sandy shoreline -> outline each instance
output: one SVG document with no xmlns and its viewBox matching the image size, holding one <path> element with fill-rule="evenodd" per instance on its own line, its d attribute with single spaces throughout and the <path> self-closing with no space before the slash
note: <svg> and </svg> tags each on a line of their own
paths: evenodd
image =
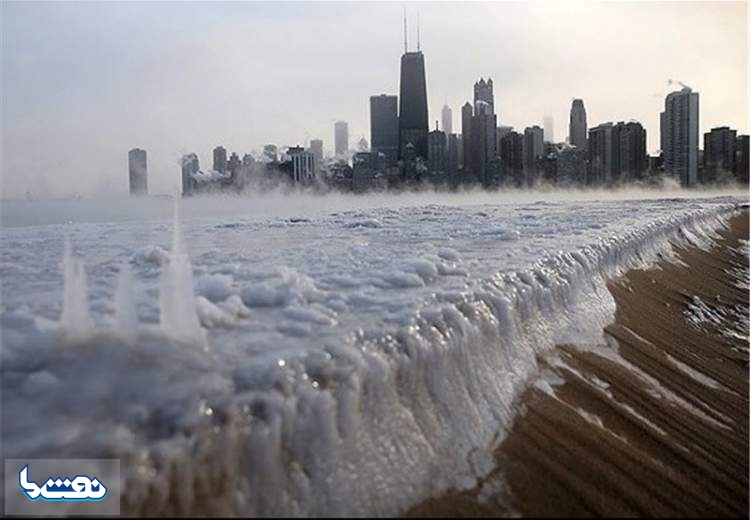
<svg viewBox="0 0 750 520">
<path fill-rule="evenodd" d="M 746 328 L 727 335 L 727 328 L 737 328 L 740 316 L 748 317 L 748 293 L 733 270 L 748 267 L 748 258 L 739 251 L 740 239 L 748 240 L 748 212 L 735 217 L 712 251 L 678 248 L 679 263 L 662 262 L 649 270 L 632 270 L 608 285 L 617 305 L 615 322 L 604 329 L 610 345 L 561 345 L 554 356 L 541 360 L 546 379 L 560 382 L 552 387 L 541 383 L 530 388 L 523 398 L 523 411 L 496 453 L 499 468 L 471 491 L 453 492 L 425 502 L 406 513 L 410 516 L 502 516 L 514 513 L 529 516 L 747 516 L 748 509 L 748 348 Z"/>
</svg>

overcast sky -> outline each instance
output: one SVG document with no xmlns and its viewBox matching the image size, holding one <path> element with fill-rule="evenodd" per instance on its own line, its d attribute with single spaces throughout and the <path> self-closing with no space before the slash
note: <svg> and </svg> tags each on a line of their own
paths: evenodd
<svg viewBox="0 0 750 520">
<path fill-rule="evenodd" d="M 211 149 L 219 143 L 241 155 L 271 143 L 282 145 L 304 144 L 311 138 L 323 138 L 326 151 L 332 149 L 334 120 L 348 120 L 352 145 L 363 135 L 369 140 L 369 95 L 398 92 L 399 59 L 403 49 L 403 5 L 408 9 L 411 49 L 416 43 L 416 12 L 420 12 L 422 49 L 425 54 L 431 128 L 446 100 L 454 112 L 454 131 L 460 131 L 460 106 L 472 96 L 472 84 L 480 77 L 493 77 L 499 123 L 520 128 L 541 123 L 546 113 L 554 117 L 555 140 L 565 140 L 571 98 L 583 97 L 590 127 L 602 122 L 635 119 L 647 128 L 649 152 L 658 149 L 658 117 L 671 79 L 682 81 L 700 93 L 700 132 L 724 124 L 748 133 L 748 10 L 746 2 L 636 2 L 361 3 L 141 2 L 51 3 L 2 1 L 2 182 L 3 196 L 18 197 L 29 191 L 38 197 L 127 193 L 127 150 L 138 146 L 148 151 L 150 193 L 173 193 L 179 189 L 179 157 L 186 152 L 197 152 L 203 168 L 211 167 Z"/>
</svg>

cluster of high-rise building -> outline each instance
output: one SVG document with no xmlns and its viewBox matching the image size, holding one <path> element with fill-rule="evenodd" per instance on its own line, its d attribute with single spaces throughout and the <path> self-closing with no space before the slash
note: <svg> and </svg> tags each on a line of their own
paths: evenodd
<svg viewBox="0 0 750 520">
<path fill-rule="evenodd" d="M 284 184 L 357 191 L 396 189 L 428 183 L 435 186 L 532 187 L 541 183 L 566 187 L 585 186 L 611 186 L 672 176 L 685 187 L 733 180 L 748 184 L 749 137 L 727 127 L 713 128 L 703 136 L 703 150 L 699 149 L 699 95 L 686 86 L 666 96 L 664 110 L 660 115 L 660 151 L 651 157 L 647 151 L 646 129 L 637 121 L 604 122 L 589 128 L 583 99 L 574 99 L 571 105 L 567 140 L 555 142 L 554 121 L 549 115 L 543 118 L 543 127 L 533 125 L 517 130 L 502 123 L 495 99 L 493 80 L 481 78 L 473 84 L 473 99 L 460 108 L 460 132 L 454 132 L 452 108 L 446 103 L 430 132 L 424 57 L 418 41 L 416 51 L 409 51 L 405 35 L 404 52 L 401 58 L 399 94 L 379 94 L 370 97 L 370 144 L 363 136 L 353 151 L 349 148 L 349 130 L 347 121 L 336 121 L 334 125 L 334 157 L 324 157 L 322 139 L 311 139 L 308 147 L 292 146 L 280 151 L 276 145 L 266 145 L 259 156 L 244 154 L 242 158 L 219 145 L 213 152 L 213 168 L 207 172 L 201 171 L 196 153 L 186 154 L 182 160 L 182 191 L 185 196 L 216 191 L 272 188 Z M 135 148 L 129 152 L 130 193 L 134 195 L 147 194 L 146 151 Z"/>
</svg>

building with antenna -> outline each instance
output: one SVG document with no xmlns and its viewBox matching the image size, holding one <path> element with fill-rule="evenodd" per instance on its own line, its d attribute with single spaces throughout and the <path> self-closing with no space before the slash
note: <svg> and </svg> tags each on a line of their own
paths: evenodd
<svg viewBox="0 0 750 520">
<path fill-rule="evenodd" d="M 417 50 L 411 53 L 408 49 L 406 16 L 404 14 L 404 53 L 401 58 L 399 108 L 399 157 L 403 158 L 406 145 L 412 144 L 417 157 L 427 159 L 428 110 L 427 101 L 424 56 L 420 49 L 419 32 L 419 25 L 417 25 Z"/>
<path fill-rule="evenodd" d="M 445 173 L 447 169 L 446 166 L 446 140 L 445 133 L 438 129 L 437 120 L 435 123 L 435 130 L 428 134 L 428 169 L 430 173 L 438 172 L 441 173 Z"/>
</svg>

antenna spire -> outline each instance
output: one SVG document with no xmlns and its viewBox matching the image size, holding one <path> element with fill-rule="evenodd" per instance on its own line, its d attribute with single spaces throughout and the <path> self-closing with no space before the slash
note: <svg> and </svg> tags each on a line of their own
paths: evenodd
<svg viewBox="0 0 750 520">
<path fill-rule="evenodd" d="M 406 8 L 404 7 L 403 15 L 404 29 L 404 53 L 406 53 L 408 49 L 407 42 L 407 23 L 406 12 Z"/>
<path fill-rule="evenodd" d="M 420 33 L 419 16 L 419 12 L 417 12 L 417 51 L 420 51 Z"/>
</svg>

